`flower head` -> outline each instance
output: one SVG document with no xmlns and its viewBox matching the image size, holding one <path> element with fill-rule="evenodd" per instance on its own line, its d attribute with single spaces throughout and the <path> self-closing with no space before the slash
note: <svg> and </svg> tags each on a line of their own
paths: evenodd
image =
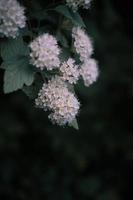
<svg viewBox="0 0 133 200">
<path fill-rule="evenodd" d="M 2 34 L 2 36 L 10 37 L 15 38 L 18 34 L 19 28 L 24 28 L 26 23 L 26 18 L 24 14 L 24 8 L 15 0 L 0 0 L 0 34 Z"/>
<path fill-rule="evenodd" d="M 57 123 L 59 125 L 64 125 L 73 121 L 78 113 L 80 105 L 74 94 L 69 91 L 65 83 L 57 76 L 53 77 L 48 83 L 49 84 L 44 84 L 38 95 L 38 97 L 35 101 L 36 105 L 39 107 L 44 108 L 42 109 L 51 111 L 51 113 L 49 116 L 49 117 L 53 123 Z"/>
<path fill-rule="evenodd" d="M 87 9 L 91 6 L 90 5 L 91 0 L 66 0 L 67 5 L 70 7 L 72 7 L 73 10 L 76 11 L 78 10 L 78 8 L 82 7 L 86 9 Z"/>
<path fill-rule="evenodd" d="M 46 68 L 47 70 L 51 70 L 55 68 L 58 68 L 60 64 L 59 56 L 60 52 L 60 48 L 58 46 L 57 41 L 55 37 L 47 33 L 46 33 L 42 35 L 37 37 L 35 40 L 30 43 L 30 47 L 31 51 L 30 55 L 31 59 L 31 63 L 42 70 Z"/>
<path fill-rule="evenodd" d="M 96 81 L 99 73 L 97 64 L 96 60 L 90 58 L 90 59 L 86 61 L 86 62 L 82 64 L 80 71 L 80 75 L 81 75 L 84 81 L 85 86 L 87 86 L 87 87 L 91 85 L 92 83 Z"/>
<path fill-rule="evenodd" d="M 79 27 L 74 27 L 72 31 L 72 36 L 74 39 L 74 46 L 76 50 L 76 52 L 80 55 L 80 59 L 83 63 L 85 60 L 89 60 L 87 59 L 92 55 L 93 51 L 92 41 L 91 40 L 87 35 L 84 30 Z"/>
<path fill-rule="evenodd" d="M 70 57 L 67 61 L 63 62 L 61 66 L 60 65 L 60 70 L 62 74 L 62 80 L 67 81 L 71 84 L 76 84 L 77 80 L 78 82 L 79 76 L 79 70 L 78 65 L 76 65 L 74 60 L 71 58 Z"/>
</svg>

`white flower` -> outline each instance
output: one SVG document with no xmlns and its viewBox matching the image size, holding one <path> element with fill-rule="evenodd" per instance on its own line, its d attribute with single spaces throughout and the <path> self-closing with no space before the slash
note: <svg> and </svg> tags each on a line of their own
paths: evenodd
<svg viewBox="0 0 133 200">
<path fill-rule="evenodd" d="M 60 70 L 62 74 L 62 80 L 67 81 L 71 84 L 76 84 L 77 80 L 78 82 L 79 76 L 79 70 L 78 65 L 76 65 L 74 60 L 71 58 L 70 57 L 67 61 L 63 62 L 61 66 L 60 65 Z"/>
<path fill-rule="evenodd" d="M 68 90 L 66 86 L 65 82 L 63 82 L 59 76 L 56 76 L 52 78 L 52 79 L 48 81 L 48 84 L 44 83 L 43 86 L 38 95 L 38 99 L 36 99 L 36 105 L 42 108 L 42 105 L 45 110 L 53 109 L 51 110 L 53 110 L 55 106 L 55 102 L 53 101 L 54 99 L 58 94 L 58 90 L 61 90 L 63 87 L 63 90 L 64 92 Z"/>
<path fill-rule="evenodd" d="M 77 99 L 74 95 L 72 92 L 71 94 L 68 90 L 68 92 L 64 94 L 64 95 L 63 97 L 61 93 L 58 97 L 57 106 L 54 112 L 49 115 L 49 117 L 53 123 L 57 123 L 59 125 L 64 125 L 68 123 L 68 124 L 72 122 L 76 117 L 77 113 L 78 115 L 79 107 L 79 103 Z"/>
<path fill-rule="evenodd" d="M 38 97 L 35 101 L 36 105 L 41 108 L 45 110 L 48 110 L 52 112 L 49 116 L 49 117 L 53 123 L 57 123 L 59 125 L 64 125 L 73 121 L 78 113 L 80 105 L 77 99 L 74 95 L 74 94 L 69 91 L 65 83 L 65 82 L 62 81 L 60 77 L 56 76 L 55 76 L 47 83 L 49 84 L 44 84 L 38 95 Z"/>
<path fill-rule="evenodd" d="M 83 8 L 87 9 L 91 6 L 90 5 L 91 0 L 66 0 L 67 5 L 68 5 L 70 8 L 71 6 L 74 11 L 78 11 L 76 10 L 80 7 L 84 7 Z"/>
<path fill-rule="evenodd" d="M 24 8 L 15 0 L 0 0 L 0 34 L 3 36 L 15 38 L 18 34 L 19 28 L 24 28 L 26 24 L 26 18 L 24 14 Z"/>
<path fill-rule="evenodd" d="M 57 41 L 55 37 L 47 33 L 46 33 L 42 35 L 37 37 L 34 41 L 31 42 L 29 46 L 30 46 L 31 50 L 30 56 L 31 58 L 31 64 L 35 65 L 36 67 L 41 69 L 42 70 L 46 68 L 47 70 L 51 70 L 55 68 L 58 68 L 60 64 L 59 56 L 60 52 L 60 48 L 58 46 Z"/>
<path fill-rule="evenodd" d="M 80 70 L 80 74 L 82 77 L 84 81 L 85 86 L 87 86 L 87 87 L 91 85 L 92 83 L 96 81 L 99 73 L 97 63 L 94 59 L 90 59 L 88 60 L 84 63 L 82 65 Z"/>
<path fill-rule="evenodd" d="M 80 55 L 80 59 L 83 63 L 85 60 L 89 60 L 87 59 L 92 55 L 93 51 L 92 41 L 91 40 L 87 35 L 84 30 L 79 27 L 74 27 L 72 31 L 72 36 L 74 39 L 74 46 L 76 50 L 76 52 Z"/>
</svg>

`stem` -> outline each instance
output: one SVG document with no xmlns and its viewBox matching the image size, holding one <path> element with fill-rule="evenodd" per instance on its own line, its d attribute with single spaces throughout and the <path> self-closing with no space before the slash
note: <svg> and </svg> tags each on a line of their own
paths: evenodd
<svg viewBox="0 0 133 200">
<path fill-rule="evenodd" d="M 30 35 L 31 41 L 32 41 L 34 37 L 33 38 L 33 33 L 31 24 L 29 19 L 28 18 L 27 22 L 29 29 L 31 33 Z"/>
<path fill-rule="evenodd" d="M 59 17 L 59 21 L 57 29 L 57 33 L 61 30 L 61 26 L 63 21 L 63 16 L 61 14 Z"/>
</svg>

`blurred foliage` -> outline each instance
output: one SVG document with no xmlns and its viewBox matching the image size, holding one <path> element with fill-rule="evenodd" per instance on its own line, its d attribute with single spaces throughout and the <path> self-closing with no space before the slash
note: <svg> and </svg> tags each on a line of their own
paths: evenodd
<svg viewBox="0 0 133 200">
<path fill-rule="evenodd" d="M 53 200 L 74 200 L 72 199 L 81 200 L 113 200 L 132 199 L 133 155 L 133 130 L 132 126 L 133 112 L 133 28 L 133 23 L 131 19 L 133 16 L 133 12 L 130 0 L 95 0 L 92 4 L 92 9 L 89 11 L 80 11 L 83 17 L 87 26 L 88 33 L 93 37 L 95 48 L 95 56 L 99 62 L 100 70 L 100 76 L 98 81 L 88 89 L 82 88 L 81 83 L 77 86 L 76 90 L 81 100 L 82 108 L 78 118 L 79 126 L 79 131 L 76 131 L 71 128 L 61 128 L 56 126 L 52 126 L 44 112 L 36 109 L 29 99 L 21 92 L 8 95 L 5 96 L 2 91 L 3 73 L 0 74 L 0 166 L 0 199 L 27 200 L 40 200 L 44 199 Z M 45 1 L 38 0 L 44 5 Z"/>
</svg>

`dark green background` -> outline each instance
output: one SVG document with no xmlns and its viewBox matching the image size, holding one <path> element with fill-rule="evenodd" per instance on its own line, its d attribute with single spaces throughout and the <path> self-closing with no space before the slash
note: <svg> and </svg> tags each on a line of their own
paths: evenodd
<svg viewBox="0 0 133 200">
<path fill-rule="evenodd" d="M 98 80 L 91 88 L 86 88 L 80 85 L 76 88 L 81 104 L 81 110 L 78 119 L 80 131 L 77 131 L 71 128 L 61 128 L 53 125 L 48 121 L 47 116 L 44 112 L 34 108 L 34 106 L 26 96 L 22 92 L 18 92 L 8 95 L 4 95 L 2 90 L 3 78 L 3 70 L 0 71 L 0 199 L 17 200 L 87 200 L 120 200 L 133 198 L 132 190 L 133 186 L 132 182 L 133 178 L 133 19 L 133 11 L 130 0 L 94 0 L 90 11 L 84 11 L 81 13 L 86 23 L 88 32 L 94 39 L 95 52 L 94 56 L 99 62 L 100 75 Z"/>
</svg>

